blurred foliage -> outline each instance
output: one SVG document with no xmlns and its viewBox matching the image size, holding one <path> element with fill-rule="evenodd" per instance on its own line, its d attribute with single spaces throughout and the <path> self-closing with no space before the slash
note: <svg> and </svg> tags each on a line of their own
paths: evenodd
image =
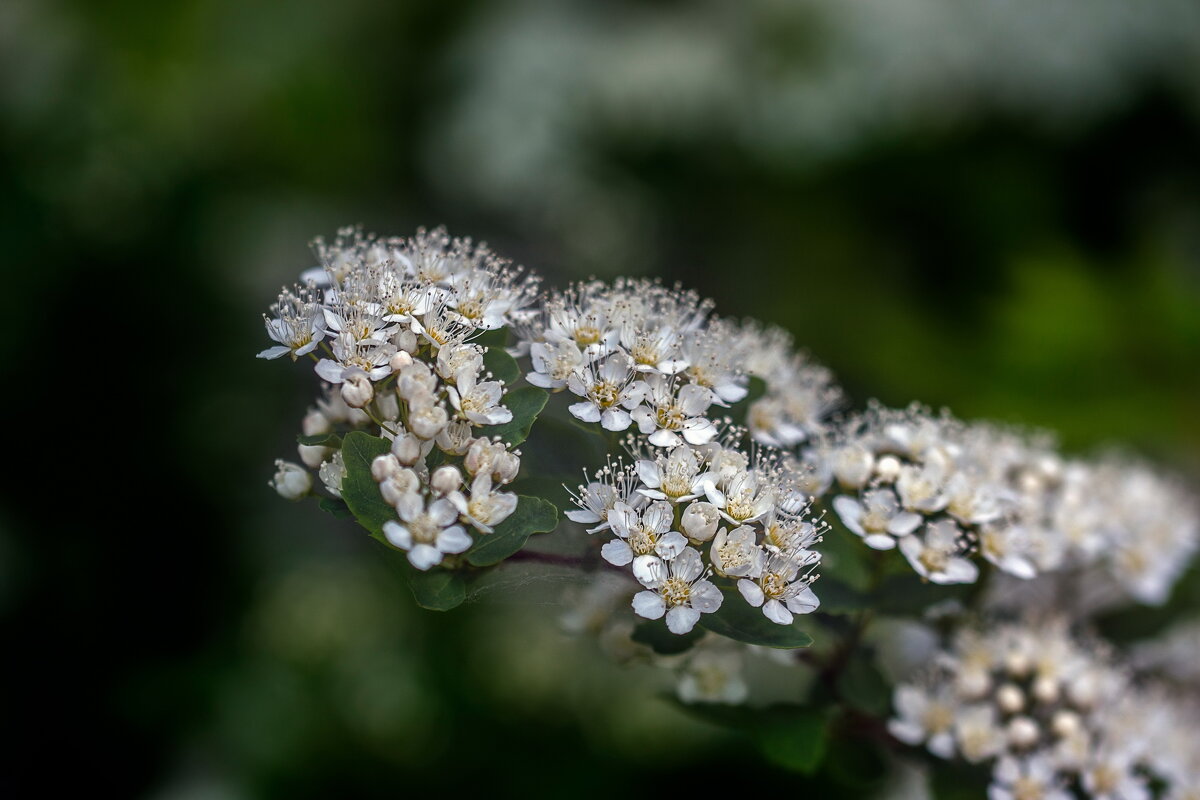
<svg viewBox="0 0 1200 800">
<path fill-rule="evenodd" d="M 850 132 L 837 152 L 768 158 L 698 114 L 688 137 L 651 134 L 631 122 L 587 129 L 566 154 L 599 175 L 636 176 L 638 202 L 627 207 L 629 261 L 542 237 L 546 222 L 483 197 L 430 154 L 451 136 L 452 111 L 482 70 L 503 76 L 507 64 L 466 60 L 481 20 L 501 18 L 514 4 L 191 0 L 175 3 L 14 0 L 0 8 L 0 211 L 8 287 L 4 376 L 18 454 L 32 454 L 40 489 L 67 487 L 67 502 L 8 480 L 0 520 L 0 603 L 10 644 L 10 741 L 19 742 L 7 794 L 33 776 L 33 754 L 70 753 L 72 775 L 36 775 L 42 787 L 88 774 L 119 796 L 192 797 L 377 796 L 472 785 L 524 795 L 652 793 L 701 768 L 761 784 L 798 785 L 798 776 L 762 762 L 750 742 L 694 721 L 659 699 L 662 676 L 636 667 L 615 667 L 590 644 L 564 645 L 556 631 L 566 577 L 512 575 L 523 601 L 505 606 L 483 590 L 450 616 L 421 611 L 352 524 L 279 501 L 265 486 L 274 456 L 288 456 L 310 386 L 286 367 L 253 360 L 263 338 L 258 315 L 310 259 L 304 243 L 351 221 L 393 234 L 436 223 L 489 240 L 559 283 L 591 273 L 607 276 L 648 270 L 717 298 L 719 311 L 782 324 L 837 374 L 858 404 L 874 395 L 893 405 L 913 401 L 1058 431 L 1073 451 L 1117 442 L 1195 474 L 1200 466 L 1200 121 L 1174 83 L 1112 65 L 1125 99 L 1065 128 L 986 103 L 933 123 Z M 887 754 L 857 751 L 835 736 L 824 768 L 804 787 L 856 796 L 879 787 Z M 58 438 L 33 441 L 43 382 L 61 376 L 77 387 L 54 420 Z M 750 25 L 803 65 L 821 27 Z M 638 26 L 652 3 L 606 5 L 607 24 Z M 530 190 L 558 203 L 552 170 L 521 175 Z M 499 151 L 522 146 L 521 136 L 474 126 Z M 540 85 L 527 85 L 529 131 L 536 132 Z M 632 59 L 615 79 L 636 87 L 641 62 Z"/>
</svg>

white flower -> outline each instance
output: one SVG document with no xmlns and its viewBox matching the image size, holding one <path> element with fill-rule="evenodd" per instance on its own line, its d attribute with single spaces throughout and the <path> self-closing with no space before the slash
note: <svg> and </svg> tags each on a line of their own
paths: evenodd
<svg viewBox="0 0 1200 800">
<path fill-rule="evenodd" d="M 726 577 L 756 576 L 761 568 L 761 549 L 756 543 L 756 535 L 754 529 L 748 526 L 740 526 L 731 531 L 722 527 L 713 540 L 709 554 L 710 561 L 718 575 Z"/>
<path fill-rule="evenodd" d="M 1058 775 L 1051 760 L 1044 754 L 1039 753 L 1023 759 L 1006 756 L 998 760 L 993 771 L 993 781 L 988 788 L 988 800 L 1072 800 L 1073 795 L 1063 788 L 1065 782 Z"/>
<path fill-rule="evenodd" d="M 704 577 L 704 569 L 700 553 L 686 546 L 672 559 L 658 562 L 650 574 L 639 576 L 639 581 L 650 591 L 641 591 L 633 597 L 632 606 L 638 615 L 648 619 L 659 619 L 665 615 L 668 629 L 673 633 L 682 635 L 690 632 L 703 613 L 712 613 L 718 610 L 723 600 L 720 590 Z"/>
<path fill-rule="evenodd" d="M 944 687 L 936 691 L 912 685 L 900 685 L 895 689 L 893 700 L 898 716 L 889 720 L 887 726 L 890 733 L 901 742 L 914 746 L 924 743 L 930 752 L 943 759 L 951 759 L 955 751 L 953 728 L 958 707 L 952 693 Z"/>
<path fill-rule="evenodd" d="M 880 487 L 864 492 L 860 501 L 845 495 L 835 497 L 832 504 L 843 523 L 849 530 L 863 538 L 867 545 L 878 550 L 893 549 L 896 545 L 896 538 L 907 537 L 924 521 L 922 515 L 902 510 L 892 489 Z"/>
<path fill-rule="evenodd" d="M 705 484 L 705 490 L 707 497 L 720 511 L 722 517 L 735 525 L 742 525 L 759 520 L 774 508 L 776 494 L 774 486 L 754 471 L 738 473 L 734 478 L 726 483 L 724 493 L 710 482 Z"/>
<path fill-rule="evenodd" d="M 295 293 L 287 289 L 283 290 L 276 303 L 270 309 L 275 318 L 263 317 L 268 337 L 279 344 L 257 354 L 257 358 L 274 359 L 289 353 L 294 360 L 313 351 L 327 334 L 325 320 L 320 305 L 315 298 L 315 286 L 309 285 L 305 287 L 298 287 Z"/>
<path fill-rule="evenodd" d="M 457 491 L 450 493 L 449 498 L 461 515 L 463 520 L 482 533 L 492 533 L 495 527 L 511 516 L 517 506 L 518 498 L 516 494 L 494 492 L 490 474 L 482 473 L 473 479 L 469 499 Z"/>
<path fill-rule="evenodd" d="M 479 346 L 471 344 L 461 344 L 442 347 L 438 352 L 435 362 L 435 371 L 443 380 L 451 382 L 457 381 L 459 374 L 466 372 L 472 374 L 472 380 L 476 380 L 483 367 L 483 350 Z"/>
<path fill-rule="evenodd" d="M 327 491 L 335 497 L 340 498 L 342 485 L 346 472 L 343 459 L 342 450 L 337 450 L 330 459 L 322 464 L 318 471 L 318 476 L 322 481 Z"/>
<path fill-rule="evenodd" d="M 692 500 L 704 494 L 706 484 L 711 481 L 711 474 L 701 471 L 701 462 L 695 450 L 685 444 L 671 450 L 665 459 L 660 455 L 653 459 L 641 459 L 636 462 L 635 469 L 638 477 L 645 486 L 637 491 L 648 498 L 659 500 L 665 499 L 673 503 L 680 503 Z"/>
<path fill-rule="evenodd" d="M 584 361 L 584 356 L 572 340 L 563 339 L 556 344 L 537 342 L 531 343 L 530 354 L 533 370 L 526 375 L 526 381 L 532 385 L 551 390 L 559 390 L 565 387 L 570 376 L 582 368 Z"/>
<path fill-rule="evenodd" d="M 433 439 L 445 429 L 451 420 L 445 408 L 431 395 L 417 395 L 409 400 L 408 425 L 412 432 L 421 439 L 428 440 Z"/>
<path fill-rule="evenodd" d="M 634 379 L 635 374 L 629 357 L 617 351 L 602 359 L 599 368 L 593 363 L 570 375 L 567 382 L 568 390 L 586 400 L 571 405 L 569 409 L 573 416 L 585 422 L 600 422 L 604 429 L 614 431 L 624 431 L 633 423 L 628 409 L 638 408 L 645 390 L 645 383 Z"/>
<path fill-rule="evenodd" d="M 299 465 L 278 459 L 275 463 L 277 470 L 269 485 L 277 491 L 279 495 L 288 500 L 297 501 L 308 495 L 312 487 L 312 478 L 308 471 Z"/>
<path fill-rule="evenodd" d="M 704 501 L 695 501 L 688 504 L 681 515 L 680 527 L 692 542 L 696 543 L 711 540 L 716 533 L 721 519 L 719 510 L 711 503 Z"/>
<path fill-rule="evenodd" d="M 1031 579 L 1038 574 L 1033 557 L 1032 537 L 1024 526 L 1014 525 L 984 525 L 980 532 L 980 552 L 984 558 L 1006 573 L 1025 580 Z"/>
<path fill-rule="evenodd" d="M 664 501 L 657 501 L 641 512 L 622 502 L 617 502 L 607 517 L 612 530 L 619 538 L 607 542 L 603 547 L 601 553 L 605 560 L 617 566 L 627 565 L 636 559 L 672 559 L 688 542 L 682 534 L 671 530 L 673 519 L 672 506 Z M 640 560 L 635 567 L 635 576 L 639 567 L 645 569 Z"/>
<path fill-rule="evenodd" d="M 418 494 L 412 493 L 404 496 L 396 507 L 401 522 L 391 521 L 384 523 L 383 532 L 390 543 L 407 552 L 410 563 L 419 570 L 427 570 L 441 562 L 445 554 L 455 554 L 464 552 L 472 546 L 472 540 L 461 525 L 453 524 L 457 520 L 458 513 L 454 505 L 445 498 L 434 500 L 426 506 L 425 500 Z"/>
<path fill-rule="evenodd" d="M 907 536 L 900 541 L 900 550 L 915 571 L 932 582 L 940 584 L 962 584 L 975 582 L 980 574 L 976 564 L 961 554 L 961 543 L 962 531 L 952 520 L 944 519 L 927 525 L 923 536 L 917 535 Z"/>
<path fill-rule="evenodd" d="M 512 412 L 506 407 L 499 405 L 503 391 L 502 384 L 497 381 L 487 381 L 476 384 L 476 374 L 467 369 L 458 373 L 456 385 L 447 387 L 448 395 L 451 403 L 461 417 L 470 421 L 476 425 L 497 425 L 511 421 L 513 417 Z"/>
<path fill-rule="evenodd" d="M 666 375 L 674 375 L 689 366 L 689 362 L 681 356 L 678 345 L 679 341 L 679 332 L 669 325 L 664 325 L 652 330 L 637 330 L 627 325 L 621 332 L 620 342 L 631 357 L 638 372 Z"/>
<path fill-rule="evenodd" d="M 759 564 L 753 573 L 758 576 L 753 579 L 744 578 L 738 581 L 737 588 L 747 602 L 754 607 L 761 607 L 766 617 L 773 622 L 782 625 L 790 625 L 794 620 L 794 614 L 806 614 L 818 609 L 819 601 L 810 586 L 811 580 L 805 568 L 815 564 L 820 555 L 812 551 L 786 552 L 771 552 L 759 551 Z"/>
<path fill-rule="evenodd" d="M 650 374 L 646 380 L 648 391 L 645 398 L 646 405 L 638 407 L 631 414 L 633 421 L 637 423 L 641 433 L 648 436 L 650 444 L 660 447 L 675 447 L 685 440 L 692 445 L 705 445 L 717 436 L 718 430 L 712 421 L 703 416 L 711 404 L 711 396 L 708 390 L 696 384 L 686 384 L 676 390 L 676 381 L 661 374 Z"/>
<path fill-rule="evenodd" d="M 638 479 L 633 470 L 620 461 L 614 462 L 610 461 L 606 466 L 597 471 L 594 481 L 578 487 L 577 492 L 570 495 L 579 509 L 565 511 L 566 515 L 570 520 L 582 524 L 601 523 L 587 530 L 588 534 L 610 529 L 610 515 L 617 503 L 622 503 L 639 509 L 645 502 L 645 497 L 637 493 Z"/>
<path fill-rule="evenodd" d="M 964 759 L 972 763 L 977 763 L 995 756 L 1004 750 L 1006 742 L 1005 734 L 999 726 L 994 705 L 979 704 L 960 709 L 955 718 L 954 733 L 958 749 Z"/>
<path fill-rule="evenodd" d="M 688 660 L 682 671 L 677 687 L 677 693 L 681 701 L 688 703 L 713 703 L 736 704 L 742 703 L 748 695 L 748 687 L 742 676 L 743 659 L 741 653 L 735 650 L 722 650 L 700 649 Z"/>
<path fill-rule="evenodd" d="M 906 510 L 927 513 L 932 513 L 940 510 L 946 506 L 948 499 L 943 491 L 945 470 L 945 463 L 939 459 L 933 459 L 921 466 L 908 465 L 901 467 L 895 486 L 903 506 Z"/>
<path fill-rule="evenodd" d="M 498 440 L 493 442 L 481 437 L 472 442 L 465 455 L 463 465 L 472 475 L 488 474 L 497 484 L 507 484 L 515 479 L 520 470 L 520 458 L 518 454 L 510 451 L 505 443 Z"/>
</svg>

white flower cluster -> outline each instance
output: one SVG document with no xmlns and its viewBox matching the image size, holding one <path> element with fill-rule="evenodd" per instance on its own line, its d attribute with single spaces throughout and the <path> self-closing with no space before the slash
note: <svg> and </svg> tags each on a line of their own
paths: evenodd
<svg viewBox="0 0 1200 800">
<path fill-rule="evenodd" d="M 816 494 L 837 489 L 831 504 L 847 527 L 875 549 L 899 549 L 917 573 L 936 584 L 973 583 L 979 575 L 976 552 L 1004 573 L 1022 579 L 1069 569 L 1102 567 L 1127 594 L 1144 603 L 1162 603 L 1200 541 L 1200 527 L 1187 491 L 1143 466 L 1115 459 L 1096 462 L 1064 459 L 1044 436 L 1031 436 L 986 423 L 966 424 L 945 414 L 935 415 L 918 405 L 899 412 L 876 405 L 805 449 L 803 458 L 813 471 Z"/>
<path fill-rule="evenodd" d="M 517 496 L 497 490 L 517 477 L 520 454 L 474 430 L 512 421 L 512 412 L 502 404 L 504 386 L 484 369 L 485 348 L 471 341 L 483 331 L 505 327 L 524 315 L 536 296 L 536 280 L 467 239 L 450 239 L 443 230 L 420 231 L 410 239 L 379 239 L 345 228 L 331 245 L 318 240 L 316 249 L 323 266 L 304 273 L 305 286 L 283 292 L 266 321 L 267 333 L 277 345 L 259 354 L 264 359 L 312 354 L 317 375 L 325 381 L 324 396 L 303 421 L 303 434 L 311 437 L 372 425 L 377 434 L 392 441 L 391 453 L 376 460 L 371 468 L 385 499 L 398 516 L 383 528 L 390 543 L 408 552 L 410 562 L 422 571 L 440 563 L 445 555 L 463 552 L 473 544 L 464 524 L 485 535 L 514 511 Z M 315 470 L 329 493 L 340 498 L 344 468 L 341 451 L 320 443 L 298 447 L 302 462 Z M 296 500 L 311 491 L 312 477 L 298 465 L 281 462 L 273 484 L 283 496 Z M 430 473 L 426 460 L 435 447 L 440 451 L 443 465 Z M 464 485 L 463 469 L 471 481 Z"/>
<path fill-rule="evenodd" d="M 1200 784 L 1200 750 L 1193 735 L 1196 707 L 1151 687 L 1139 687 L 1127 673 L 1114 666 L 1100 643 L 1074 639 L 1061 619 L 961 630 L 950 649 L 938 654 L 931 669 L 918 682 L 899 684 L 894 695 L 896 714 L 887 725 L 894 737 L 910 745 L 923 745 L 938 758 L 993 764 L 990 800 L 1068 800 L 1076 796 L 1067 787 L 1076 787 L 1085 797 L 1130 800 L 1148 800 L 1152 797 L 1184 798 Z M 1160 783 L 1166 791 L 1155 795 L 1150 787 Z"/>
<path fill-rule="evenodd" d="M 635 613 L 650 620 L 666 616 L 667 628 L 677 634 L 689 633 L 703 614 L 717 611 L 725 597 L 710 577 L 734 583 L 744 601 L 762 609 L 768 620 L 783 625 L 792 624 L 794 615 L 813 612 L 820 603 L 810 587 L 821 555 L 812 547 L 821 540 L 826 524 L 812 517 L 797 471 L 773 455 L 751 455 L 718 441 L 695 447 L 683 442 L 668 450 L 653 448 L 639 453 L 633 436 L 629 441 L 635 463 L 612 462 L 595 474 L 595 480 L 579 487 L 575 500 L 580 509 L 567 511 L 569 519 L 589 526 L 589 533 L 607 532 L 613 536 L 600 550 L 604 559 L 617 567 L 631 566 L 632 574 L 645 589 L 632 599 Z M 741 430 L 732 429 L 729 439 L 740 439 Z"/>
</svg>

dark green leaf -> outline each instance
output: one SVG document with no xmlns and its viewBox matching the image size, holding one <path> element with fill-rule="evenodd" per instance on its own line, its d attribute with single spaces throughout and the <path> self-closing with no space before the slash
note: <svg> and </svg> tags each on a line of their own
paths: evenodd
<svg viewBox="0 0 1200 800">
<path fill-rule="evenodd" d="M 826 572 L 814 586 L 820 600 L 819 611 L 828 614 L 845 614 L 857 612 L 869 607 L 870 603 L 868 596 L 852 588 L 844 582 L 832 577 Z"/>
<path fill-rule="evenodd" d="M 460 605 L 466 598 L 466 585 L 463 576 L 451 571 L 436 568 L 427 572 L 422 572 L 414 569 L 410 570 L 409 584 L 417 603 L 424 608 L 436 611 L 448 611 Z"/>
<path fill-rule="evenodd" d="M 309 446 L 327 446 L 335 449 L 340 446 L 341 438 L 335 433 L 330 432 L 328 433 L 309 435 L 299 435 L 296 437 L 298 444 Z"/>
<path fill-rule="evenodd" d="M 344 440 L 342 450 L 346 472 L 342 486 L 342 498 L 359 523 L 381 541 L 386 541 L 382 533 L 383 523 L 396 519 L 396 511 L 382 499 L 378 485 L 371 474 L 371 464 L 375 458 L 390 451 L 390 442 L 360 431 L 348 433 Z"/>
<path fill-rule="evenodd" d="M 532 534 L 552 531 L 558 525 L 558 509 L 546 500 L 527 496 L 518 496 L 518 505 L 510 517 L 498 525 L 492 534 L 476 534 L 476 542 L 465 555 L 467 561 L 474 566 L 489 566 L 500 562 L 520 550 Z"/>
<path fill-rule="evenodd" d="M 499 347 L 491 347 L 484 355 L 483 361 L 486 370 L 490 372 L 494 379 L 502 381 L 506 384 L 512 384 L 520 378 L 521 372 L 519 365 L 505 350 Z"/>
<path fill-rule="evenodd" d="M 879 613 L 887 615 L 913 615 L 921 613 L 933 604 L 948 600 L 965 598 L 970 590 L 970 586 L 962 585 L 941 585 L 925 581 L 917 574 L 910 570 L 905 573 L 890 575 L 884 580 L 874 598 L 874 607 Z"/>
<path fill-rule="evenodd" d="M 332 498 L 321 498 L 319 504 L 320 509 L 340 518 L 352 517 L 354 515 L 343 500 Z"/>
<path fill-rule="evenodd" d="M 636 626 L 631 638 L 636 642 L 649 646 L 657 653 L 661 655 L 674 655 L 687 651 L 707 632 L 698 626 L 693 628 L 689 633 L 682 635 L 677 635 L 670 632 L 661 620 L 644 620 Z"/>
<path fill-rule="evenodd" d="M 768 716 L 754 734 L 759 746 L 767 760 L 786 769 L 810 775 L 821 765 L 826 749 L 826 719 L 816 712 L 797 712 L 772 719 Z"/>
<path fill-rule="evenodd" d="M 766 618 L 761 609 L 750 606 L 736 589 L 725 588 L 723 603 L 716 613 L 702 615 L 699 624 L 712 632 L 738 641 L 780 649 L 792 649 L 806 647 L 812 644 L 811 636 L 799 628 L 795 622 L 791 625 L 779 625 Z"/>
<path fill-rule="evenodd" d="M 525 386 L 508 393 L 503 397 L 502 404 L 512 412 L 513 418 L 510 422 L 494 426 L 475 427 L 476 435 L 490 438 L 498 436 L 507 443 L 514 446 L 523 442 L 527 438 L 534 421 L 545 405 L 549 395 L 544 389 L 531 386 Z"/>
</svg>

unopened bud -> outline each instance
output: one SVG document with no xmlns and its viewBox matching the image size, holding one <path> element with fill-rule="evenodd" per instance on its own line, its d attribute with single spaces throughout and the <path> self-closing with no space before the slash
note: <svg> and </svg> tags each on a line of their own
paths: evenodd
<svg viewBox="0 0 1200 800">
<path fill-rule="evenodd" d="M 312 479 L 310 474 L 302 467 L 294 463 L 281 460 L 276 460 L 277 471 L 269 485 L 273 487 L 281 497 L 293 501 L 297 501 L 308 495 L 312 487 Z"/>
<path fill-rule="evenodd" d="M 876 475 L 885 482 L 894 482 L 900 473 L 901 463 L 897 457 L 889 454 L 884 456 L 879 459 L 875 466 Z"/>
<path fill-rule="evenodd" d="M 375 397 L 375 404 L 381 418 L 385 420 L 393 421 L 398 419 L 400 415 L 399 401 L 394 392 L 386 392 Z"/>
<path fill-rule="evenodd" d="M 387 479 L 380 483 L 380 491 L 386 503 L 394 507 L 398 506 L 403 499 L 418 492 L 420 485 L 419 477 L 410 469 L 405 468 L 391 475 Z"/>
<path fill-rule="evenodd" d="M 1005 665 L 1008 673 L 1014 677 L 1020 678 L 1026 676 L 1032 668 L 1033 664 L 1028 654 L 1022 651 L 1015 651 L 1008 654 L 1005 659 Z"/>
<path fill-rule="evenodd" d="M 1093 672 L 1085 671 L 1068 684 L 1067 690 L 1071 702 L 1080 708 L 1089 709 L 1096 703 L 1100 692 L 1100 686 L 1097 677 Z"/>
<path fill-rule="evenodd" d="M 1063 709 L 1056 712 L 1053 717 L 1051 725 L 1053 731 L 1058 737 L 1066 739 L 1072 738 L 1079 733 L 1082 728 L 1082 722 L 1080 717 L 1077 713 Z"/>
<path fill-rule="evenodd" d="M 681 527 L 686 535 L 694 541 L 707 541 L 714 536 L 721 518 L 718 509 L 711 503 L 703 501 L 690 503 L 681 515 Z"/>
<path fill-rule="evenodd" d="M 371 465 L 371 472 L 372 476 L 376 482 L 381 482 L 400 471 L 401 465 L 397 458 L 393 455 L 389 453 L 375 458 Z"/>
<path fill-rule="evenodd" d="M 374 389 L 370 378 L 364 370 L 348 370 L 341 387 L 341 396 L 344 402 L 352 408 L 362 409 L 370 403 L 374 396 Z"/>
<path fill-rule="evenodd" d="M 1052 677 L 1046 676 L 1039 676 L 1033 683 L 1032 690 L 1034 697 L 1040 702 L 1046 704 L 1051 704 L 1058 701 L 1060 694 L 1058 681 Z"/>
<path fill-rule="evenodd" d="M 412 466 L 422 458 L 422 444 L 420 439 L 411 433 L 405 433 L 396 437 L 392 443 L 391 452 L 398 460 L 401 465 Z"/>
<path fill-rule="evenodd" d="M 298 445 L 297 450 L 300 458 L 304 464 L 311 468 L 316 469 L 331 455 L 332 449 L 328 447 L 320 445 Z"/>
<path fill-rule="evenodd" d="M 1006 732 L 1009 743 L 1013 746 L 1020 749 L 1026 749 L 1036 745 L 1040 737 L 1040 731 L 1035 721 L 1025 716 L 1020 716 L 1012 719 L 1008 724 Z"/>
<path fill-rule="evenodd" d="M 413 363 L 412 355 L 407 351 L 402 349 L 392 356 L 389 363 L 394 371 L 400 371 L 405 367 Z"/>
<path fill-rule="evenodd" d="M 991 680 L 987 672 L 980 670 L 969 670 L 960 673 L 957 680 L 957 686 L 961 694 L 969 698 L 979 697 L 988 692 L 991 686 Z"/>
<path fill-rule="evenodd" d="M 509 483 L 517 477 L 520 469 L 520 458 L 513 452 L 505 451 L 496 457 L 492 466 L 492 476 L 496 483 L 501 485 Z"/>
<path fill-rule="evenodd" d="M 438 468 L 431 474 L 430 485 L 434 492 L 440 495 L 446 495 L 459 489 L 462 485 L 462 475 L 456 466 L 447 465 Z"/>
<path fill-rule="evenodd" d="M 996 702 L 1000 709 L 1007 714 L 1015 714 L 1023 709 L 1025 700 L 1024 695 L 1020 688 L 1013 684 L 1009 683 L 1001 686 L 997 689 L 996 696 Z"/>
<path fill-rule="evenodd" d="M 319 410 L 310 410 L 303 419 L 302 424 L 302 433 L 307 436 L 314 436 L 331 432 L 332 428 L 332 424 L 328 417 Z"/>
<path fill-rule="evenodd" d="M 410 410 L 409 425 L 413 433 L 422 439 L 428 440 L 434 438 L 446 428 L 449 422 L 449 416 L 446 410 L 439 405 L 427 404 Z"/>
<path fill-rule="evenodd" d="M 393 338 L 392 342 L 398 347 L 400 351 L 415 355 L 419 346 L 419 342 L 415 333 L 410 329 L 404 329 L 397 333 Z M 409 363 L 412 363 L 410 358 Z"/>
<path fill-rule="evenodd" d="M 833 472 L 839 483 L 848 488 L 860 488 L 866 483 L 870 476 L 874 465 L 874 455 L 860 445 L 851 445 L 842 448 L 834 455 L 833 464 Z"/>
</svg>

